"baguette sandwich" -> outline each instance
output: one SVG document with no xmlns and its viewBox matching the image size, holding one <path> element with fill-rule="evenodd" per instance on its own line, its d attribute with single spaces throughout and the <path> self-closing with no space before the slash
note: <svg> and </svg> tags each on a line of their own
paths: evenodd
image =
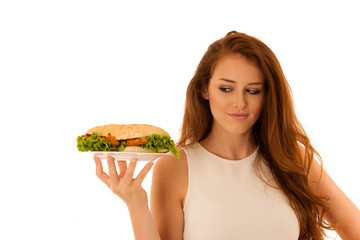
<svg viewBox="0 0 360 240">
<path fill-rule="evenodd" d="M 161 128 L 146 124 L 109 124 L 106 125 L 94 127 L 88 130 L 85 135 L 78 136 L 77 141 L 77 147 L 79 151 L 120 151 L 124 152 L 161 153 L 165 153 L 170 151 L 177 157 L 179 157 L 179 152 L 169 134 Z"/>
</svg>

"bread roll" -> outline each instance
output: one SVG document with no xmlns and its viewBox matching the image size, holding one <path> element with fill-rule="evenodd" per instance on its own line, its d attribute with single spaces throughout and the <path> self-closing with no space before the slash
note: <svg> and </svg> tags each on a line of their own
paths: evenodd
<svg viewBox="0 0 360 240">
<path fill-rule="evenodd" d="M 94 127 L 88 130 L 86 134 L 90 135 L 94 132 L 96 132 L 101 136 L 108 136 L 109 133 L 113 136 L 118 140 L 123 140 L 144 137 L 154 134 L 164 135 L 169 136 L 167 132 L 160 128 L 152 125 L 144 124 L 110 124 L 106 125 Z"/>
</svg>

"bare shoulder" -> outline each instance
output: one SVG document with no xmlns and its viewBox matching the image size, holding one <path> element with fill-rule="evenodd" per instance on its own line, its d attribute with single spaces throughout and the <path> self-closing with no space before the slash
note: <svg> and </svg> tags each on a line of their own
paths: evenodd
<svg viewBox="0 0 360 240">
<path fill-rule="evenodd" d="M 158 159 L 153 169 L 153 173 L 151 189 L 151 198 L 150 202 L 152 215 L 158 230 L 161 239 L 183 239 L 184 219 L 183 210 L 183 206 L 187 190 L 188 181 L 187 174 L 187 159 L 184 151 L 180 149 L 180 155 L 179 159 L 173 156 L 166 156 Z"/>
<path fill-rule="evenodd" d="M 172 155 L 161 157 L 155 164 L 153 171 L 153 185 L 161 186 L 163 189 L 163 191 L 172 192 L 171 194 L 176 194 L 183 201 L 186 193 L 187 187 L 188 172 L 187 165 L 187 161 L 185 152 L 181 148 L 180 153 L 179 159 Z"/>
<path fill-rule="evenodd" d="M 165 175 L 165 171 L 166 172 L 170 173 L 170 170 L 172 173 L 177 172 L 175 173 L 180 173 L 185 170 L 187 170 L 187 164 L 186 155 L 184 151 L 184 150 L 181 149 L 180 152 L 180 156 L 181 157 L 177 158 L 173 155 L 170 155 L 159 158 L 156 163 L 154 167 L 154 171 L 158 171 L 163 172 L 163 170 Z"/>
</svg>

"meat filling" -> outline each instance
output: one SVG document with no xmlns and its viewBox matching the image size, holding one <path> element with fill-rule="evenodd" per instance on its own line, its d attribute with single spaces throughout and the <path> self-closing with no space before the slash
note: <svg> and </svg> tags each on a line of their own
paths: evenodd
<svg viewBox="0 0 360 240">
<path fill-rule="evenodd" d="M 109 133 L 108 132 L 108 137 L 105 137 L 106 141 L 110 142 L 112 145 L 112 146 L 116 147 L 120 145 L 120 142 L 113 136 Z"/>
<path fill-rule="evenodd" d="M 123 140 L 125 141 L 127 146 L 137 146 L 142 144 L 146 144 L 148 141 L 146 137 L 141 137 L 139 138 L 131 139 L 127 140 Z M 109 142 L 113 145 L 112 146 L 116 147 L 120 145 L 120 141 L 118 140 L 113 136 L 109 133 L 107 137 L 101 136 L 100 137 L 100 138 L 104 138 Z M 87 138 L 91 135 L 82 135 L 81 138 L 85 137 Z"/>
<path fill-rule="evenodd" d="M 131 139 L 126 141 L 126 145 L 129 146 L 137 146 L 142 144 L 146 144 L 148 141 L 146 137 L 139 137 L 141 138 Z"/>
</svg>

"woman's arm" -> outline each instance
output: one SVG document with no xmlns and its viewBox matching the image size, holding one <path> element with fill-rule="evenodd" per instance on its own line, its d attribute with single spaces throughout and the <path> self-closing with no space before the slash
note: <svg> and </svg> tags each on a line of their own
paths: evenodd
<svg viewBox="0 0 360 240">
<path fill-rule="evenodd" d="M 128 168 L 126 161 L 117 161 L 119 167 L 120 173 L 117 172 L 114 159 L 110 157 L 108 157 L 107 161 L 109 169 L 109 175 L 104 172 L 100 158 L 94 157 L 96 168 L 96 175 L 117 195 L 124 201 L 127 206 L 129 211 L 135 237 L 135 239 L 140 240 L 144 239 L 151 240 L 156 240 L 160 239 L 153 219 L 148 206 L 148 201 L 146 191 L 141 186 L 142 183 L 146 175 L 153 165 L 153 162 L 149 162 L 141 171 L 135 179 L 133 177 L 137 161 L 135 159 L 131 159 Z"/>
<path fill-rule="evenodd" d="M 187 168 L 187 161 L 183 149 L 180 153 L 180 158 L 178 159 L 172 156 L 168 156 L 161 158 L 157 161 L 153 170 L 153 174 L 151 190 L 151 211 L 160 235 L 162 239 L 183 240 L 184 222 L 183 205 L 186 194 L 188 181 Z"/>
<path fill-rule="evenodd" d="M 336 184 L 326 172 L 324 169 L 321 173 L 321 167 L 319 163 L 315 161 L 314 162 L 309 175 L 310 185 L 313 191 L 320 195 L 323 195 L 329 197 L 329 210 L 327 220 L 330 223 L 336 224 L 338 228 L 336 230 L 340 237 L 344 240 L 356 240 L 360 239 L 360 210 L 356 206 L 344 193 Z M 320 183 L 319 181 L 320 175 L 321 176 Z"/>
</svg>

